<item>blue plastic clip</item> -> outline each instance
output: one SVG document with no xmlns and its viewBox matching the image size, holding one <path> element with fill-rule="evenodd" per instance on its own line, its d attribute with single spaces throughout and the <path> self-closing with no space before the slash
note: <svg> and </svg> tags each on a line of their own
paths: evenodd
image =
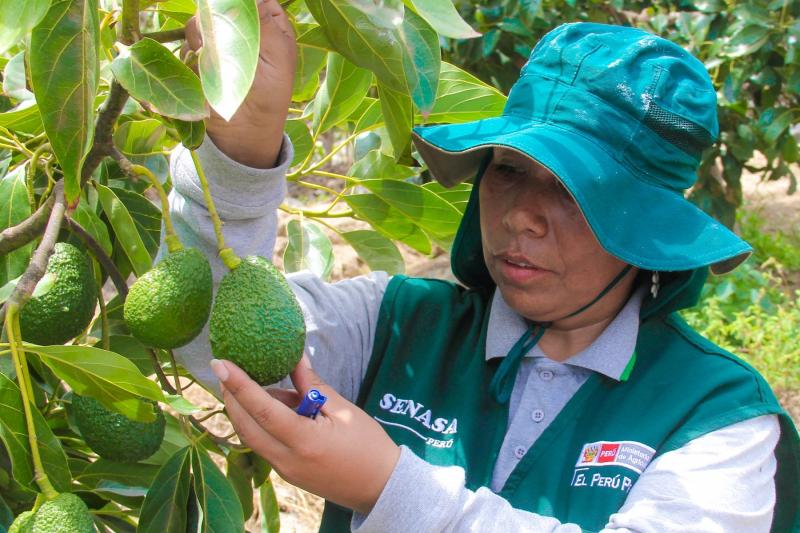
<svg viewBox="0 0 800 533">
<path fill-rule="evenodd" d="M 311 389 L 305 396 L 296 410 L 296 412 L 300 415 L 315 419 L 321 408 L 328 398 L 325 396 L 316 389 Z"/>
</svg>

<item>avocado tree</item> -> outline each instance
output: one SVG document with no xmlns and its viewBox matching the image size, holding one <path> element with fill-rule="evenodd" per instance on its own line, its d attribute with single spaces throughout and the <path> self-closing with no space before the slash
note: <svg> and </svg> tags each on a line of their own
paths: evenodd
<svg viewBox="0 0 800 533">
<path fill-rule="evenodd" d="M 208 428 L 208 419 L 221 413 L 196 406 L 183 396 L 198 384 L 176 362 L 170 350 L 191 338 L 209 315 L 202 305 L 194 305 L 180 332 L 142 319 L 138 310 L 160 299 L 173 317 L 186 294 L 158 290 L 157 276 L 186 251 L 169 223 L 166 198 L 171 186 L 167 157 L 178 142 L 193 150 L 204 141 L 204 120 L 212 109 L 227 119 L 235 113 L 251 86 L 258 58 L 259 26 L 256 0 L 0 0 L 0 68 L 3 84 L 0 107 L 0 295 L 3 334 L 0 344 L 0 528 L 42 528 L 62 518 L 69 531 L 243 531 L 246 520 L 258 512 L 263 531 L 278 530 L 278 508 L 267 465 L 230 435 L 220 435 Z M 413 124 L 467 121 L 498 114 L 506 101 L 502 93 L 441 58 L 442 40 L 477 37 L 448 1 L 289 0 L 285 4 L 300 44 L 292 106 L 286 128 L 296 149 L 288 180 L 318 195 L 311 200 L 280 206 L 290 217 L 284 263 L 286 271 L 308 268 L 327 278 L 334 260 L 325 225 L 352 246 L 367 267 L 397 273 L 405 268 L 397 244 L 425 253 L 449 246 L 470 190 L 467 185 L 447 191 L 426 179 L 412 154 L 410 133 Z M 196 14 L 205 45 L 197 52 L 181 53 L 187 21 Z M 363 221 L 359 229 L 344 231 L 329 222 L 343 217 Z M 224 252 L 224 229 L 208 204 L 217 223 L 220 250 Z M 203 264 L 188 269 L 208 281 Z M 235 259 L 234 250 L 221 256 L 227 264 Z M 157 255 L 163 226 L 165 249 Z"/>
</svg>

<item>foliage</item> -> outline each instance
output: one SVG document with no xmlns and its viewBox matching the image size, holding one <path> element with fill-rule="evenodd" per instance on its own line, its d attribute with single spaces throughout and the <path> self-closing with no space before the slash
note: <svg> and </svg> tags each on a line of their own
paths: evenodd
<svg viewBox="0 0 800 533">
<path fill-rule="evenodd" d="M 718 277 L 710 277 L 703 291 L 701 304 L 683 314 L 690 324 L 714 342 L 747 360 L 761 372 L 774 387 L 785 390 L 796 390 L 800 388 L 800 346 L 797 341 L 797 333 L 800 329 L 800 290 L 792 292 L 782 278 L 787 271 L 781 260 L 796 260 L 798 252 L 797 235 L 789 236 L 779 232 L 767 233 L 761 231 L 763 223 L 754 213 L 744 212 L 739 218 L 743 235 L 750 237 L 749 241 L 754 247 L 754 256 L 731 273 Z M 798 272 L 794 265 L 789 271 Z"/>
<path fill-rule="evenodd" d="M 735 210 L 742 202 L 741 174 L 745 168 L 769 180 L 787 179 L 790 194 L 797 189 L 796 169 L 791 166 L 798 161 L 798 143 L 789 130 L 800 118 L 800 18 L 800 2 L 793 0 L 751 0 L 739 2 L 729 0 L 663 1 L 622 0 L 577 2 L 573 0 L 492 0 L 485 2 L 458 0 L 456 4 L 464 18 L 483 34 L 482 38 L 469 41 L 450 41 L 444 57 L 507 92 L 536 43 L 544 33 L 564 22 L 591 21 L 635 26 L 665 37 L 681 45 L 704 63 L 718 92 L 719 142 L 705 153 L 692 198 L 699 206 L 730 226 L 735 222 Z M 766 155 L 766 165 L 754 166 L 750 160 L 756 151 Z"/>
</svg>

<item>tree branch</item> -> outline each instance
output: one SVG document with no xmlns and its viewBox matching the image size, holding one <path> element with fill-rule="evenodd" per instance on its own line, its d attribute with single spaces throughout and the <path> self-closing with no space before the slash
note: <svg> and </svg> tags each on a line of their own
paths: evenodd
<svg viewBox="0 0 800 533">
<path fill-rule="evenodd" d="M 100 263 L 109 275 L 123 301 L 127 297 L 128 289 L 126 281 L 113 262 L 93 236 L 76 221 L 68 216 L 64 219 L 67 228 L 79 238 L 86 246 Z"/>
<path fill-rule="evenodd" d="M 46 226 L 55 202 L 56 193 L 50 195 L 45 203 L 40 207 L 29 217 L 15 226 L 3 230 L 0 234 L 0 256 L 4 255 L 31 242 L 40 235 Z M 63 181 L 58 181 L 55 186 L 54 191 L 59 190 L 63 192 Z"/>
<path fill-rule="evenodd" d="M 148 38 L 158 41 L 156 42 L 166 43 L 185 39 L 185 28 L 180 28 L 176 29 L 146 33 L 141 36 L 144 38 Z"/>
<path fill-rule="evenodd" d="M 0 313 L 0 317 L 4 320 L 6 309 L 13 305 L 17 306 L 21 309 L 30 298 L 37 284 L 45 273 L 48 261 L 55 245 L 66 209 L 63 187 L 54 188 L 54 202 L 41 242 L 35 251 L 29 264 Z"/>
<path fill-rule="evenodd" d="M 94 171 L 113 146 L 113 127 L 122 111 L 129 95 L 127 91 L 115 80 L 111 85 L 108 96 L 101 108 L 96 124 L 93 145 L 84 163 L 82 171 L 82 185 L 86 183 Z"/>
<path fill-rule="evenodd" d="M 123 0 L 122 5 L 122 31 L 120 41 L 129 46 L 142 37 L 141 36 L 139 24 L 139 0 Z"/>
</svg>

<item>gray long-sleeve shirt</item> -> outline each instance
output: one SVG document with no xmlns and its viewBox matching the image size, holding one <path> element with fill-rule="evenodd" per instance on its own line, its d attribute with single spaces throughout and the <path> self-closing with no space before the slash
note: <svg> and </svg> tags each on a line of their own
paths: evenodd
<svg viewBox="0 0 800 533">
<path fill-rule="evenodd" d="M 514 466 L 590 374 L 597 371 L 618 380 L 632 352 L 638 330 L 638 313 L 641 297 L 635 295 L 604 332 L 590 347 L 563 363 L 550 360 L 536 347 L 525 357 L 514 384 L 508 429 L 496 464 L 491 487 L 472 491 L 465 488 L 463 468 L 431 466 L 402 446 L 400 459 L 380 498 L 368 516 L 354 516 L 353 529 L 359 532 L 426 531 L 581 531 L 576 524 L 561 524 L 555 519 L 515 509 L 493 491 L 499 490 Z M 701 531 L 750 532 L 769 531 L 775 499 L 774 476 L 776 465 L 773 451 L 780 434 L 776 416 L 764 416 L 738 423 L 700 437 L 652 461 L 634 486 L 621 510 L 609 518 L 608 531 Z M 351 402 L 356 398 L 369 361 L 380 302 L 389 279 L 385 273 L 376 273 L 328 285 L 309 272 L 288 275 L 288 280 L 302 306 L 307 326 L 307 350 L 317 373 Z M 224 225 L 225 241 L 240 255 L 255 254 L 272 257 L 277 223 L 276 210 L 286 192 L 284 176 L 291 157 L 291 145 L 286 137 L 278 167 L 261 171 L 244 167 L 227 158 L 208 139 L 197 152 L 209 179 L 211 191 Z M 210 258 L 216 284 L 226 269 L 216 257 L 215 238 L 194 167 L 186 151 L 179 147 L 174 151 L 170 167 L 175 186 L 169 200 L 176 229 L 186 245 L 199 247 Z M 493 302 L 486 348 L 487 358 L 505 355 L 524 330 L 525 322 L 496 293 Z M 211 356 L 206 330 L 194 341 L 175 353 L 181 363 L 214 391 L 217 383 L 208 366 Z"/>
</svg>

